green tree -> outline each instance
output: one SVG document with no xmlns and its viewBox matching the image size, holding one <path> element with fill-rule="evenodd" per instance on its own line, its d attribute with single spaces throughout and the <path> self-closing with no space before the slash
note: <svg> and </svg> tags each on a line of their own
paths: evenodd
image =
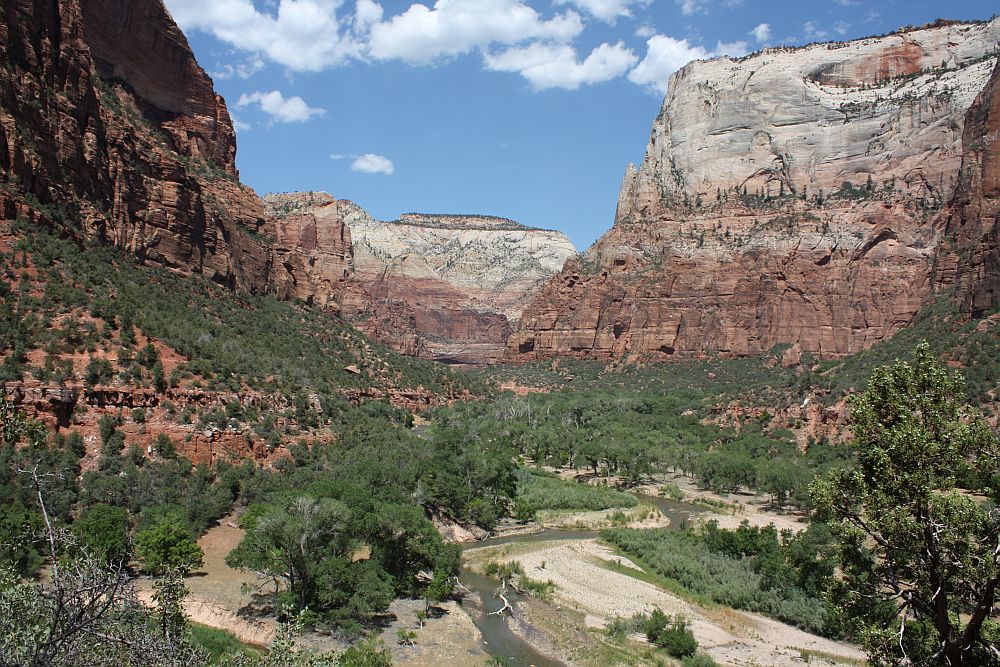
<svg viewBox="0 0 1000 667">
<path fill-rule="evenodd" d="M 230 566 L 264 573 L 284 583 L 292 594 L 297 607 L 302 610 L 314 602 L 317 591 L 318 568 L 328 553 L 343 554 L 347 549 L 346 525 L 351 513 L 345 504 L 335 500 L 299 496 L 283 507 L 268 506 L 255 508 L 243 516 L 243 524 L 247 532 L 240 544 L 226 556 L 226 561 Z M 327 570 L 326 576 L 337 578 Z"/>
<path fill-rule="evenodd" d="M 839 558 L 842 575 L 831 591 L 832 602 L 854 626 L 875 665 L 930 664 L 956 666 L 997 664 L 996 623 L 990 618 L 1000 580 L 1000 523 L 995 508 L 956 488 L 956 477 L 971 467 L 974 479 L 988 480 L 995 501 L 1000 445 L 982 420 L 961 404 L 961 378 L 949 375 L 924 343 L 917 347 L 913 363 L 901 361 L 873 372 L 868 390 L 853 402 L 853 427 L 858 464 L 854 469 L 837 471 L 813 484 L 812 494 L 819 512 L 835 521 L 831 526 L 840 543 Z"/>
<path fill-rule="evenodd" d="M 130 553 L 130 546 L 128 533 L 129 521 L 128 513 L 125 509 L 101 503 L 87 509 L 73 525 L 73 529 L 82 547 L 99 562 L 111 564 L 121 564 L 128 561 Z"/>
<path fill-rule="evenodd" d="M 143 570 L 152 574 L 162 574 L 172 570 L 185 574 L 202 564 L 203 552 L 191 532 L 180 517 L 164 515 L 156 522 L 138 532 L 135 538 L 135 552 L 143 564 Z"/>
</svg>

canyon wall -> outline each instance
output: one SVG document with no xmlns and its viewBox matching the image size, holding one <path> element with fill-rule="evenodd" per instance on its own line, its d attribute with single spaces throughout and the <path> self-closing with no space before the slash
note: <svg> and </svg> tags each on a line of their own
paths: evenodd
<svg viewBox="0 0 1000 667">
<path fill-rule="evenodd" d="M 771 49 L 743 58 L 693 62 L 673 75 L 641 166 L 625 171 L 614 227 L 543 289 L 523 314 L 519 330 L 509 338 L 509 353 L 520 360 L 560 355 L 600 358 L 759 354 L 781 343 L 799 344 L 803 350 L 828 358 L 862 350 L 906 327 L 935 288 L 935 268 L 946 225 L 941 222 L 960 187 L 965 117 L 995 67 L 1000 20 L 970 24 L 946 22 L 854 42 Z"/>
<path fill-rule="evenodd" d="M 1000 62 L 998 62 L 988 83 L 971 108 L 967 117 L 963 137 L 964 153 L 958 188 L 947 217 L 945 236 L 951 242 L 939 261 L 938 280 L 944 286 L 956 286 L 965 311 L 973 317 L 979 317 L 1000 306 Z"/>
<path fill-rule="evenodd" d="M 337 200 L 324 192 L 269 195 L 263 199 L 269 216 L 264 232 L 276 234 L 279 257 L 286 251 L 299 257 L 299 284 L 292 290 L 297 298 L 312 298 L 317 276 L 326 289 L 336 281 L 337 307 L 344 318 L 374 338 L 403 353 L 452 363 L 483 364 L 498 360 L 504 353 L 508 336 L 532 294 L 576 252 L 571 243 L 562 233 L 529 228 L 510 220 L 488 216 L 407 214 L 394 221 L 377 221 L 351 201 Z"/>
<path fill-rule="evenodd" d="M 185 38 L 159 0 L 61 0 L 5 2 L 0 19 L 0 217 L 53 226 L 84 240 L 113 244 L 146 262 L 186 273 L 201 272 L 219 283 L 256 291 L 268 283 L 269 253 L 242 232 L 258 230 L 264 215 L 256 193 L 240 184 L 235 166 L 236 136 L 224 101 L 215 92 L 210 79 L 196 62 Z"/>
</svg>

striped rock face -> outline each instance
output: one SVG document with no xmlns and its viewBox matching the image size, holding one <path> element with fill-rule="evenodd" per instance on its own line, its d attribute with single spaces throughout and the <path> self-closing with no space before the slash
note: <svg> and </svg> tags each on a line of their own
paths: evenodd
<svg viewBox="0 0 1000 667">
<path fill-rule="evenodd" d="M 508 353 L 521 359 L 563 355 L 604 358 L 758 354 L 780 343 L 797 344 L 806 352 L 829 357 L 860 351 L 906 327 L 936 287 L 943 221 L 960 189 L 966 116 L 993 72 L 1000 35 L 1000 20 L 973 24 L 943 23 L 881 37 L 792 49 L 771 49 L 743 58 L 693 62 L 674 75 L 641 166 L 626 170 L 613 229 L 547 285 L 522 316 L 520 329 L 510 337 Z"/>
</svg>

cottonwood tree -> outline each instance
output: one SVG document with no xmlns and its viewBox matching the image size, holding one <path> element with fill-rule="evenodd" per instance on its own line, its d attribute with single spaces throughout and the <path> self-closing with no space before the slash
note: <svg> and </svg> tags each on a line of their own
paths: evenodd
<svg viewBox="0 0 1000 667">
<path fill-rule="evenodd" d="M 842 573 L 831 592 L 831 601 L 859 635 L 874 665 L 948 665 L 952 667 L 1000 664 L 997 627 L 993 615 L 1000 578 L 1000 519 L 995 503 L 972 490 L 996 499 L 1000 453 L 997 438 L 976 414 L 962 405 L 961 377 L 950 376 L 924 344 L 918 346 L 914 360 L 878 369 L 872 374 L 868 390 L 853 402 L 853 427 L 858 467 L 836 472 L 814 483 L 811 491 L 820 515 L 830 519 L 840 544 L 839 561 Z M 957 480 L 972 488 L 958 488 Z"/>
</svg>

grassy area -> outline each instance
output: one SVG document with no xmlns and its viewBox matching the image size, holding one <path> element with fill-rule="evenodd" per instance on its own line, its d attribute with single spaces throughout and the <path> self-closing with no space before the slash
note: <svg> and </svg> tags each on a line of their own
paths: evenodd
<svg viewBox="0 0 1000 667">
<path fill-rule="evenodd" d="M 520 518 L 532 518 L 538 510 L 558 510 L 595 511 L 618 508 L 631 508 L 639 503 L 633 495 L 604 486 L 594 486 L 561 479 L 548 473 L 531 469 L 523 468 L 518 471 L 517 488 L 517 513 Z"/>
<path fill-rule="evenodd" d="M 209 654 L 210 664 L 218 663 L 224 657 L 237 655 L 241 653 L 253 656 L 259 656 L 265 653 L 264 649 L 242 642 L 230 632 L 196 623 L 189 622 L 189 627 L 191 631 L 192 640 Z"/>
</svg>

